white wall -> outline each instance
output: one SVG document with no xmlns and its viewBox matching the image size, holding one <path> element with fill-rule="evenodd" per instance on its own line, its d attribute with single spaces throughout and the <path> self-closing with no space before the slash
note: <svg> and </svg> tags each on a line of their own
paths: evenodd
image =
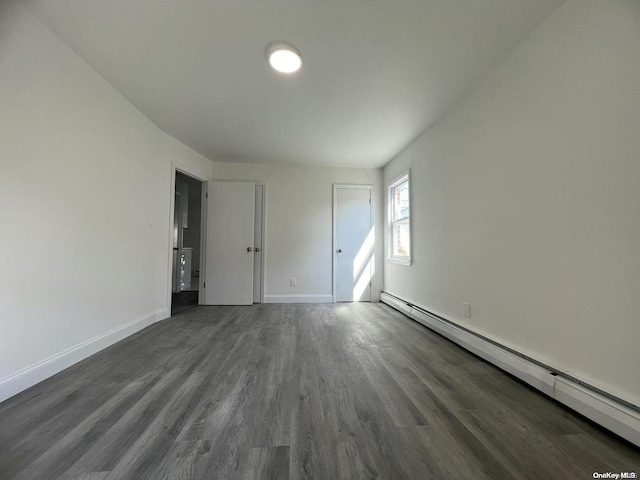
<svg viewBox="0 0 640 480">
<path fill-rule="evenodd" d="M 0 278 L 0 396 L 1 400 L 154 321 L 167 316 L 167 275 L 172 163 L 194 171 L 209 173 L 212 163 L 159 130 L 56 37 L 20 4 L 10 0 L 0 3 L 0 201 L 1 249 L 4 253 Z"/>
<path fill-rule="evenodd" d="M 331 301 L 332 291 L 332 206 L 333 184 L 374 184 L 373 199 L 373 209 L 377 212 L 375 222 L 379 226 L 382 220 L 379 204 L 382 173 L 381 169 L 319 168 L 273 165 L 213 163 L 211 178 L 217 180 L 255 181 L 266 184 L 266 224 L 265 265 L 266 276 L 265 302 L 314 301 Z M 382 282 L 382 233 L 378 227 L 376 255 L 376 272 L 372 281 L 372 299 L 378 300 Z M 297 287 L 290 287 L 289 281 L 291 277 L 297 278 Z"/>
<path fill-rule="evenodd" d="M 512 52 L 508 59 L 462 100 L 456 108 L 429 129 L 384 169 L 385 182 L 410 167 L 412 175 L 413 266 L 385 264 L 385 290 L 426 308 L 630 402 L 640 406 L 640 348 L 640 87 L 640 1 L 569 0 Z M 463 318 L 462 302 L 472 303 L 472 319 Z"/>
</svg>

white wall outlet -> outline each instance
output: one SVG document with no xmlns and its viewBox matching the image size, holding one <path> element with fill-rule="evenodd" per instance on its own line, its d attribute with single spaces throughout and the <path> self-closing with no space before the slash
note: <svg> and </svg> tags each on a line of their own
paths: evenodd
<svg viewBox="0 0 640 480">
<path fill-rule="evenodd" d="M 465 302 L 464 304 L 463 302 L 464 317 L 469 318 L 471 318 L 471 306 L 470 304 Z"/>
<path fill-rule="evenodd" d="M 291 277 L 290 280 L 290 286 L 292 287 L 296 287 L 297 285 L 297 279 L 295 277 Z"/>
</svg>

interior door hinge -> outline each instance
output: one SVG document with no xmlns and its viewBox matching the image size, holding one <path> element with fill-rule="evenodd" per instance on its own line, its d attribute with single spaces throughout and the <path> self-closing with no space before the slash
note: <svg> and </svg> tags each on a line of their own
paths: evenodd
<svg viewBox="0 0 640 480">
<path fill-rule="evenodd" d="M 203 288 L 206 288 L 206 282 L 203 283 Z"/>
<path fill-rule="evenodd" d="M 205 198 L 209 199 L 208 198 L 208 191 L 205 195 Z"/>
</svg>

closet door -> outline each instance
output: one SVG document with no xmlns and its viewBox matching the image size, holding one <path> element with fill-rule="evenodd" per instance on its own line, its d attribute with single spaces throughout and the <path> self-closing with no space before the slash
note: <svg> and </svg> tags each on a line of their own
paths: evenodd
<svg viewBox="0 0 640 480">
<path fill-rule="evenodd" d="M 205 305 L 253 305 L 254 239 L 255 184 L 251 182 L 215 182 L 208 183 L 207 217 L 206 266 L 205 287 Z"/>
</svg>

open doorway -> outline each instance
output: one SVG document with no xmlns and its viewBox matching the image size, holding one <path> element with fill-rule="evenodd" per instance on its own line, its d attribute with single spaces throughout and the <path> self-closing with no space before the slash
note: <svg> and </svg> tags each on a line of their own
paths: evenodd
<svg viewBox="0 0 640 480">
<path fill-rule="evenodd" d="M 201 240 L 202 234 L 202 200 L 203 182 L 176 170 L 175 177 L 173 231 L 172 295 L 171 308 L 171 316 L 199 305 L 199 294 L 201 278 L 200 269 L 202 250 Z"/>
</svg>

